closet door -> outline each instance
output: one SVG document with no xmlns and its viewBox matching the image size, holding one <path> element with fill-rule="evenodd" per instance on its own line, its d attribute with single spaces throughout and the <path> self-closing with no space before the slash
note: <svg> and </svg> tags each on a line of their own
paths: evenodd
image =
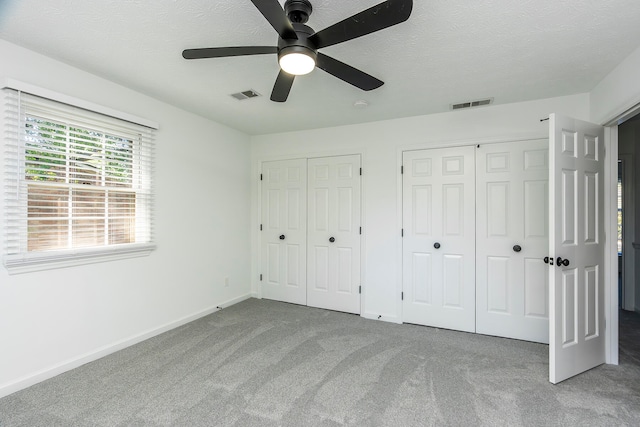
<svg viewBox="0 0 640 427">
<path fill-rule="evenodd" d="M 481 145 L 477 150 L 477 231 L 476 332 L 485 334 L 545 343 L 549 341 L 548 266 L 542 261 L 548 251 L 548 218 L 549 206 L 548 183 L 549 169 L 547 140 L 538 140 Z"/>
<path fill-rule="evenodd" d="M 360 314 L 360 250 L 361 198 L 360 155 L 308 159 L 308 250 L 307 305 L 322 308 Z"/>
<path fill-rule="evenodd" d="M 307 180 L 306 159 L 263 162 L 261 203 L 262 219 L 261 245 L 262 297 L 275 300 L 299 304 L 306 304 L 306 228 L 307 223 L 306 208 Z"/>
<path fill-rule="evenodd" d="M 404 152 L 403 160 L 403 322 L 474 332 L 475 328 L 475 166 L 474 147 L 451 148 Z"/>
</svg>

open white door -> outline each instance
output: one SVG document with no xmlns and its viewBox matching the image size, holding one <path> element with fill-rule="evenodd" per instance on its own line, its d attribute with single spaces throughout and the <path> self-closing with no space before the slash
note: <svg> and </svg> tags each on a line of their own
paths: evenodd
<svg viewBox="0 0 640 427">
<path fill-rule="evenodd" d="M 550 206 L 550 248 L 549 261 L 550 275 L 549 380 L 555 384 L 605 362 L 604 279 L 604 127 L 555 114 L 550 117 L 550 172 L 549 176 Z"/>
</svg>

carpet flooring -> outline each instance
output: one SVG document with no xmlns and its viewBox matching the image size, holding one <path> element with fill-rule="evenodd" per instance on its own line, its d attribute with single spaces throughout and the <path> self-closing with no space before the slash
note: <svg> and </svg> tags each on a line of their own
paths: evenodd
<svg viewBox="0 0 640 427">
<path fill-rule="evenodd" d="M 538 344 L 419 326 L 389 324 L 346 314 L 253 298 L 13 394 L 0 400 L 0 427 L 27 426 L 457 426 L 609 426 L 640 426 L 640 363 L 622 350 L 620 366 L 603 365 L 555 386 L 548 382 L 548 346 Z"/>
<path fill-rule="evenodd" d="M 632 311 L 620 310 L 619 313 L 619 350 L 621 359 L 640 365 L 640 313 Z"/>
</svg>

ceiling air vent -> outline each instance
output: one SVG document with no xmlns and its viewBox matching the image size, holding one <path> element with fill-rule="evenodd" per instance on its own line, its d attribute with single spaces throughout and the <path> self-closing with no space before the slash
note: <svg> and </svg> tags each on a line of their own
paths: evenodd
<svg viewBox="0 0 640 427">
<path fill-rule="evenodd" d="M 451 104 L 451 110 L 455 110 L 474 107 L 488 105 L 492 103 L 493 102 L 493 98 L 487 98 L 487 99 L 472 101 L 454 104 Z"/>
<path fill-rule="evenodd" d="M 261 95 L 255 91 L 251 89 L 237 93 L 231 94 L 232 97 L 238 100 L 243 100 L 258 97 Z"/>
</svg>

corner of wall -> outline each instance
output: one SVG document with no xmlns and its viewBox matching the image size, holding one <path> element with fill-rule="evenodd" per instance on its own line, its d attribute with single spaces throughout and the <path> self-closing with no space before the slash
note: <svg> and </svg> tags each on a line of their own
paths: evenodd
<svg viewBox="0 0 640 427">
<path fill-rule="evenodd" d="M 589 102 L 590 121 L 596 123 L 605 124 L 615 119 L 616 117 L 629 110 L 640 103 L 640 59 L 640 46 L 626 58 L 597 84 L 590 93 Z"/>
</svg>

